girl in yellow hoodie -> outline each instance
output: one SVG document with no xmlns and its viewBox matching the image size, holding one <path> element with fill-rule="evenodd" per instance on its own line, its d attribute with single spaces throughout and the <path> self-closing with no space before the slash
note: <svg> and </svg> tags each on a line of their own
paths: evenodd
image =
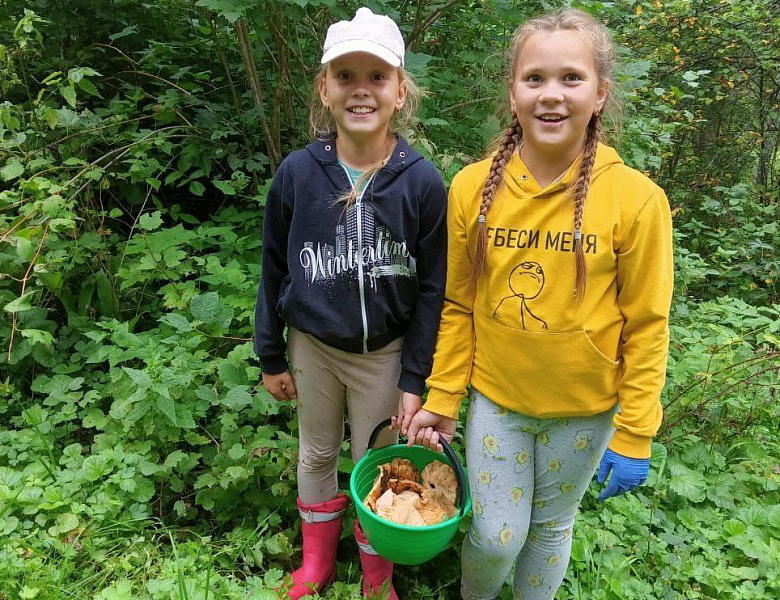
<svg viewBox="0 0 780 600">
<path fill-rule="evenodd" d="M 470 405 L 466 423 L 466 453 L 475 515 L 462 551 L 462 597 L 468 600 L 495 599 L 515 562 L 514 598 L 526 600 L 551 600 L 560 585 L 569 560 L 573 522 L 578 506 L 601 458 L 600 483 L 612 472 L 600 500 L 640 486 L 647 477 L 651 443 L 663 416 L 659 399 L 664 380 L 668 345 L 668 316 L 673 282 L 670 210 L 664 192 L 644 175 L 625 165 L 615 151 L 601 142 L 603 109 L 610 99 L 613 47 L 605 27 L 583 12 L 568 10 L 528 21 L 515 32 L 510 64 L 509 93 L 513 117 L 492 157 L 462 169 L 451 185 L 448 212 L 449 245 L 446 295 L 427 401 L 420 412 L 400 415 L 398 426 L 414 441 L 436 448 L 440 434 L 451 439 L 462 400 L 469 387 Z"/>
</svg>

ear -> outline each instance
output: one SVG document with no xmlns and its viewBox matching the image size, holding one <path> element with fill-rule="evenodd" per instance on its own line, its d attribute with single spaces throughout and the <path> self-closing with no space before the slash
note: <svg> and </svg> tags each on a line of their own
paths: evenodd
<svg viewBox="0 0 780 600">
<path fill-rule="evenodd" d="M 329 103 L 326 84 L 327 70 L 324 75 L 318 79 L 317 83 L 317 87 L 320 97 L 323 106 L 327 109 L 329 107 Z"/>
<path fill-rule="evenodd" d="M 597 92 L 597 100 L 594 109 L 594 114 L 601 113 L 609 93 L 610 86 L 609 82 L 604 82 L 599 85 Z"/>
<path fill-rule="evenodd" d="M 408 85 L 406 80 L 401 78 L 399 83 L 398 94 L 396 105 L 396 110 L 400 110 L 403 106 L 408 92 Z"/>
</svg>

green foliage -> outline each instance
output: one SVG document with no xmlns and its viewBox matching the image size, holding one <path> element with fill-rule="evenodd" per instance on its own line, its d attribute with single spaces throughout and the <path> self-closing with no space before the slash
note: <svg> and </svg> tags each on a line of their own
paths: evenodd
<svg viewBox="0 0 780 600">
<path fill-rule="evenodd" d="M 299 533 L 295 507 L 296 415 L 290 404 L 278 404 L 262 389 L 251 341 L 265 195 L 279 157 L 307 142 L 307 103 L 327 22 L 351 16 L 357 6 L 324 1 L 166 0 L 161 3 L 5 0 L 0 9 L 0 463 L 0 598 L 166 599 L 271 598 L 296 561 Z M 636 4 L 585 2 L 388 2 L 373 7 L 397 18 L 409 44 L 408 67 L 427 93 L 409 139 L 450 178 L 477 156 L 506 122 L 506 50 L 515 25 L 531 14 L 570 3 L 598 14 L 613 30 L 621 61 L 615 80 L 623 107 L 621 153 L 628 163 L 654 176 L 669 193 L 675 214 L 676 284 L 664 425 L 655 447 L 651 482 L 641 492 L 600 504 L 589 490 L 575 536 L 570 576 L 557 598 L 768 599 L 778 597 L 777 352 L 777 80 L 774 47 L 779 21 L 770 1 L 675 1 Z M 425 566 L 398 569 L 397 585 L 402 597 L 439 600 L 458 596 L 458 545 Z M 337 581 L 325 598 L 360 598 L 355 545 L 345 541 Z M 351 465 L 347 439 L 340 464 L 343 488 Z"/>
</svg>

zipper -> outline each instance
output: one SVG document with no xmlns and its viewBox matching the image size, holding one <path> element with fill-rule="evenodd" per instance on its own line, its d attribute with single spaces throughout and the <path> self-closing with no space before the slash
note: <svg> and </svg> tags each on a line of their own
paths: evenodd
<svg viewBox="0 0 780 600">
<path fill-rule="evenodd" d="M 363 328 L 363 354 L 368 352 L 367 344 L 368 336 L 368 322 L 366 304 L 362 252 L 362 199 L 364 191 L 368 188 L 373 178 L 373 174 L 356 197 L 357 240 L 358 248 L 358 274 L 359 292 L 362 322 Z M 344 165 L 341 165 L 353 190 L 355 189 L 351 178 L 348 171 Z"/>
</svg>

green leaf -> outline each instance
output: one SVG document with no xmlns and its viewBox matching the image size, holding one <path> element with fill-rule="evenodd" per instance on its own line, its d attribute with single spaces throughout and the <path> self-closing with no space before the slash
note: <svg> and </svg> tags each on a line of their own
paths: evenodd
<svg viewBox="0 0 780 600">
<path fill-rule="evenodd" d="M 693 471 L 682 465 L 677 464 L 670 468 L 672 475 L 669 481 L 669 488 L 676 493 L 694 502 L 701 502 L 705 497 L 705 493 L 707 485 L 704 477 L 700 472 Z"/>
<path fill-rule="evenodd" d="M 124 371 L 128 374 L 135 384 L 140 388 L 144 390 L 152 386 L 152 381 L 150 376 L 144 371 L 135 369 L 128 367 L 122 367 Z"/>
<path fill-rule="evenodd" d="M 213 185 L 221 191 L 226 195 L 235 195 L 236 191 L 234 187 L 229 183 L 221 180 L 214 179 L 212 181 Z"/>
<path fill-rule="evenodd" d="M 80 88 L 88 94 L 97 97 L 101 97 L 96 87 L 93 82 L 87 79 L 81 79 L 77 84 L 79 88 Z"/>
<path fill-rule="evenodd" d="M 179 332 L 188 332 L 193 331 L 193 327 L 186 317 L 178 313 L 168 313 L 159 319 L 160 322 L 170 325 Z"/>
<path fill-rule="evenodd" d="M 67 78 L 74 83 L 78 83 L 86 76 L 102 76 L 99 72 L 91 68 L 87 67 L 76 67 L 68 70 Z"/>
<path fill-rule="evenodd" d="M 107 456 L 94 454 L 87 457 L 82 464 L 81 469 L 82 475 L 87 481 L 94 482 L 103 477 L 112 471 L 111 460 Z"/>
<path fill-rule="evenodd" d="M 199 197 L 202 196 L 205 191 L 203 184 L 198 181 L 192 181 L 189 186 L 189 191 L 194 195 Z"/>
<path fill-rule="evenodd" d="M 198 489 L 209 488 L 214 487 L 217 483 L 216 478 L 210 473 L 204 473 L 198 477 L 194 485 L 194 489 Z"/>
<path fill-rule="evenodd" d="M 87 412 L 82 420 L 82 427 L 89 428 L 103 429 L 108 421 L 103 411 L 97 408 L 90 408 Z"/>
<path fill-rule="evenodd" d="M 54 338 L 52 334 L 46 331 L 35 329 L 25 329 L 21 331 L 22 336 L 29 339 L 31 345 L 40 344 L 48 348 L 53 344 Z"/>
<path fill-rule="evenodd" d="M 72 84 L 67 86 L 63 86 L 59 88 L 60 93 L 66 101 L 72 108 L 76 108 L 77 100 L 76 91 Z"/>
<path fill-rule="evenodd" d="M 18 158 L 14 157 L 7 161 L 4 167 L 0 171 L 0 178 L 4 181 L 10 181 L 19 177 L 24 173 L 24 166 Z"/>
<path fill-rule="evenodd" d="M 179 426 L 179 422 L 176 413 L 176 407 L 174 401 L 170 397 L 158 396 L 156 403 L 156 407 L 167 416 L 171 423 L 175 426 Z"/>
<path fill-rule="evenodd" d="M 59 113 L 55 110 L 47 106 L 44 110 L 44 118 L 51 129 L 55 129 L 57 127 L 59 120 Z"/>
<path fill-rule="evenodd" d="M 152 213 L 144 213 L 139 219 L 138 224 L 140 228 L 149 231 L 159 228 L 162 224 L 162 220 L 160 211 L 155 211 Z"/>
<path fill-rule="evenodd" d="M 191 300 L 190 307 L 193 317 L 201 322 L 208 323 L 217 316 L 219 308 L 219 294 L 216 292 L 208 292 L 195 297 Z"/>
<path fill-rule="evenodd" d="M 114 34 L 108 36 L 112 42 L 116 40 L 133 34 L 137 32 L 138 25 L 132 25 L 124 28 L 121 32 Z"/>
<path fill-rule="evenodd" d="M 30 292 L 21 297 L 15 299 L 4 306 L 4 310 L 7 312 L 14 313 L 30 310 L 33 308 L 31 304 L 31 299 L 34 292 Z"/>
<path fill-rule="evenodd" d="M 187 454 L 179 450 L 175 450 L 175 451 L 168 455 L 165 460 L 164 465 L 167 469 L 175 468 L 178 463 L 187 458 Z"/>
<path fill-rule="evenodd" d="M 244 447 L 240 444 L 234 444 L 227 453 L 229 457 L 234 460 L 238 460 L 244 457 L 246 453 Z"/>
<path fill-rule="evenodd" d="M 230 389 L 226 395 L 222 403 L 226 406 L 232 409 L 239 409 L 251 405 L 252 401 L 252 396 L 248 391 L 249 387 L 244 385 L 236 386 Z"/>
</svg>

